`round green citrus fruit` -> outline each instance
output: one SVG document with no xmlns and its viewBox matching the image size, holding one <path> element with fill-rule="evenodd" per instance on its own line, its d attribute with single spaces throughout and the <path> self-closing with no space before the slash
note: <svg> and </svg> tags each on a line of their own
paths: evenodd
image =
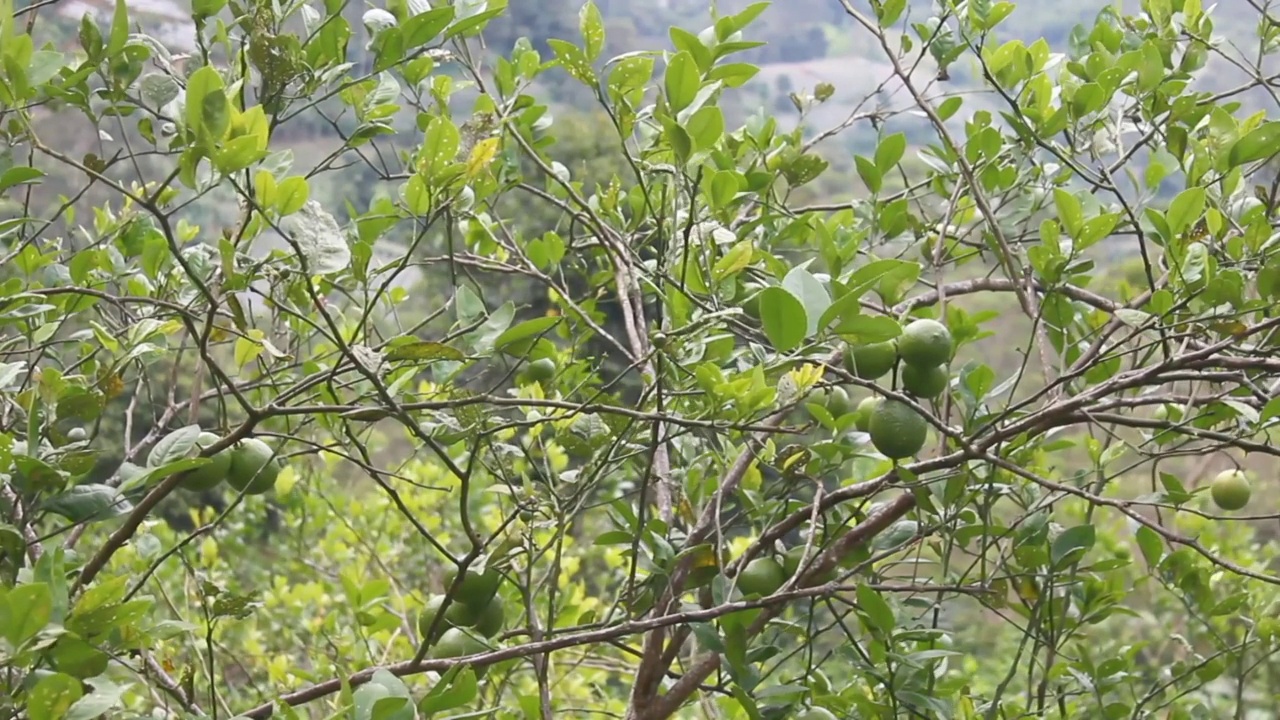
<svg viewBox="0 0 1280 720">
<path fill-rule="evenodd" d="M 856 411 L 855 427 L 862 432 L 869 432 L 871 414 L 883 399 L 878 396 L 870 396 L 861 401 L 857 407 Z"/>
<path fill-rule="evenodd" d="M 455 601 L 459 601 L 480 610 L 494 597 L 501 581 L 501 575 L 494 569 L 488 568 L 482 573 L 477 573 L 474 568 L 468 568 L 454 596 Z M 457 568 L 451 567 L 446 572 L 444 578 L 444 587 L 447 593 L 452 588 L 457 575 Z"/>
<path fill-rule="evenodd" d="M 506 616 L 505 605 L 499 596 L 495 596 L 484 608 L 481 612 L 474 627 L 476 631 L 486 638 L 491 638 L 501 632 L 505 624 Z"/>
<path fill-rule="evenodd" d="M 455 598 L 449 605 L 445 613 L 445 618 L 453 627 L 474 627 L 477 623 L 488 604 L 471 604 Z"/>
<path fill-rule="evenodd" d="M 945 366 L 936 366 L 925 368 L 916 365 L 904 364 L 900 376 L 903 389 L 914 396 L 922 398 L 933 398 L 944 392 L 949 384 L 949 374 Z"/>
<path fill-rule="evenodd" d="M 549 380 L 555 375 L 556 369 L 556 364 L 553 359 L 544 357 L 534 361 L 527 366 L 526 373 L 526 377 L 533 382 L 541 382 Z"/>
<path fill-rule="evenodd" d="M 425 637 L 430 629 L 444 602 L 446 596 L 437 594 L 429 597 L 424 607 L 419 613 L 417 626 L 419 634 Z M 447 612 L 446 616 L 436 629 L 437 635 L 454 626 L 450 623 Z"/>
<path fill-rule="evenodd" d="M 1245 474 L 1239 470 L 1234 469 L 1224 471 L 1218 474 L 1213 481 L 1211 487 L 1211 495 L 1214 502 L 1218 507 L 1224 510 L 1238 510 L 1244 508 L 1248 503 L 1251 496 L 1251 486 Z"/>
<path fill-rule="evenodd" d="M 451 628 L 443 634 L 430 653 L 430 657 L 437 658 L 447 658 L 460 657 L 485 652 L 488 648 L 477 638 L 461 629 Z"/>
<path fill-rule="evenodd" d="M 737 586 L 745 596 L 757 595 L 764 596 L 770 595 L 775 592 L 783 585 L 787 578 L 781 564 L 772 557 L 754 558 L 750 563 L 738 573 Z"/>
<path fill-rule="evenodd" d="M 798 545 L 787 550 L 783 556 L 782 565 L 785 574 L 788 579 L 794 576 L 800 567 L 800 563 L 804 559 L 805 545 Z M 808 580 L 804 585 L 808 586 L 830 582 L 835 576 L 834 568 Z M 813 547 L 806 569 L 812 570 L 815 559 L 821 552 L 821 547 Z"/>
<path fill-rule="evenodd" d="M 87 439 L 87 431 L 82 427 L 73 427 L 67 431 L 66 436 L 69 441 L 74 442 L 82 441 Z"/>
<path fill-rule="evenodd" d="M 442 659 L 462 657 L 476 654 L 488 651 L 490 648 L 473 635 L 457 628 L 451 628 L 444 632 L 428 653 L 428 657 L 435 659 Z M 478 678 L 484 675 L 487 668 L 476 668 L 475 674 Z"/>
<path fill-rule="evenodd" d="M 928 425 L 924 418 L 912 408 L 904 403 L 894 400 L 885 400 L 872 411 L 869 426 L 869 432 L 873 446 L 882 454 L 891 459 L 902 459 L 914 456 L 922 449 L 927 437 Z"/>
<path fill-rule="evenodd" d="M 907 325 L 898 340 L 898 352 L 905 363 L 927 368 L 945 364 L 950 361 L 953 351 L 953 340 L 947 327 L 938 321 L 929 319 L 918 319 Z"/>
<path fill-rule="evenodd" d="M 898 358 L 898 351 L 896 345 L 892 340 L 884 342 L 853 346 L 847 347 L 843 357 L 846 370 L 856 377 L 869 380 L 875 380 L 885 375 L 892 369 Z"/>
<path fill-rule="evenodd" d="M 215 487 L 228 477 L 231 469 L 232 453 L 228 448 L 211 456 L 209 463 L 187 473 L 182 482 L 183 487 L 190 490 L 202 491 Z M 195 442 L 199 452 L 217 443 L 221 439 L 216 434 L 202 431 Z"/>
<path fill-rule="evenodd" d="M 843 387 L 836 386 L 831 389 L 826 398 L 826 407 L 833 417 L 838 418 L 849 412 L 851 408 L 851 404 L 849 396 L 847 392 Z"/>
<path fill-rule="evenodd" d="M 274 461 L 272 448 L 257 438 L 246 438 L 233 446 L 227 481 L 230 486 L 249 495 L 263 494 L 274 488 L 275 481 L 280 471 L 280 465 Z"/>
</svg>

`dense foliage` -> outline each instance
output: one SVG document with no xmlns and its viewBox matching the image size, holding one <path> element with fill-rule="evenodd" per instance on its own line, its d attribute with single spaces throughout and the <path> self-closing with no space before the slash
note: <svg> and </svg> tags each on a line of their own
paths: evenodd
<svg viewBox="0 0 1280 720">
<path fill-rule="evenodd" d="M 661 718 L 1237 718 L 1270 716 L 1280 677 L 1275 515 L 1271 513 L 1279 401 L 1278 122 L 1237 99 L 1265 97 L 1280 30 L 1259 3 L 1251 43 L 1223 42 L 1201 0 L 1146 0 L 1126 14 L 1109 7 L 1063 37 L 1026 38 L 1014 2 L 825 1 L 811 27 L 841 22 L 891 79 L 834 127 L 813 124 L 834 86 L 788 87 L 791 123 L 743 93 L 771 52 L 828 52 L 800 25 L 786 47 L 767 4 L 663 4 L 688 22 L 656 32 L 637 15 L 621 48 L 611 34 L 630 11 L 615 1 L 529 15 L 533 3 L 402 0 L 359 12 L 342 2 L 194 0 L 192 53 L 177 53 L 124 2 L 70 30 L 47 17 L 48 5 L 0 0 L 0 696 L 0 718 L 548 718 L 564 715 Z M 1205 69 L 1226 64 L 1253 78 L 1228 91 L 1205 90 Z M 981 84 L 994 106 L 946 89 L 951 67 Z M 564 97 L 587 97 L 591 111 L 560 117 Z"/>
</svg>

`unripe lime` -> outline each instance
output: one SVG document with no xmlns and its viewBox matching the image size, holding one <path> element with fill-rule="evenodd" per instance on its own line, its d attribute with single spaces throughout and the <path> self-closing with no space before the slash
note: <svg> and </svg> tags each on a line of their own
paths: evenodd
<svg viewBox="0 0 1280 720">
<path fill-rule="evenodd" d="M 844 364 L 847 371 L 856 377 L 869 380 L 875 380 L 885 375 L 892 369 L 898 358 L 898 351 L 896 345 L 892 340 L 884 342 L 853 346 L 847 347 L 844 356 Z"/>
<path fill-rule="evenodd" d="M 280 471 L 280 465 L 274 461 L 272 448 L 258 438 L 246 438 L 235 445 L 232 451 L 227 481 L 230 486 L 249 495 L 263 494 L 274 488 L 275 481 Z"/>
<path fill-rule="evenodd" d="M 898 352 L 905 363 L 927 368 L 945 364 L 950 361 L 953 351 L 953 343 L 951 335 L 946 326 L 936 320 L 926 319 L 918 319 L 905 326 L 897 344 Z"/>
<path fill-rule="evenodd" d="M 483 609 L 496 593 L 502 578 L 496 570 L 488 568 L 482 573 L 476 573 L 472 567 L 468 569 L 454 596 L 455 602 L 459 601 L 478 609 Z M 457 574 L 456 567 L 450 567 L 446 572 L 444 578 L 444 586 L 446 593 L 452 588 Z"/>
<path fill-rule="evenodd" d="M 826 399 L 826 407 L 833 417 L 838 418 L 849 412 L 851 408 L 851 404 L 849 396 L 847 392 L 843 387 L 835 386 L 830 391 Z"/>
<path fill-rule="evenodd" d="M 555 361 L 551 358 L 544 357 L 529 363 L 525 371 L 525 376 L 532 382 L 543 382 L 552 379 L 556 373 L 557 367 Z"/>
<path fill-rule="evenodd" d="M 504 603 L 500 597 L 495 595 L 480 613 L 474 626 L 476 631 L 486 638 L 491 638 L 501 632 L 505 624 L 506 616 Z"/>
<path fill-rule="evenodd" d="M 1239 470 L 1225 470 L 1217 475 L 1211 485 L 1211 496 L 1215 504 L 1221 509 L 1230 511 L 1244 508 L 1249 502 L 1251 495 L 1251 486 L 1245 474 Z"/>
<path fill-rule="evenodd" d="M 794 576 L 800 568 L 800 563 L 804 559 L 805 545 L 797 545 L 787 550 L 783 556 L 782 565 L 785 574 L 788 579 Z M 809 586 L 827 583 L 834 579 L 836 574 L 834 567 L 832 569 L 808 580 L 802 585 Z M 822 549 L 818 547 L 813 547 L 806 569 L 811 570 L 816 559 Z"/>
<path fill-rule="evenodd" d="M 936 366 L 925 368 L 916 365 L 904 364 L 900 374 L 901 383 L 904 390 L 912 395 L 922 398 L 932 398 L 938 396 L 946 390 L 949 384 L 949 374 L 945 366 Z"/>
<path fill-rule="evenodd" d="M 891 459 L 902 459 L 914 456 L 922 449 L 927 437 L 928 425 L 924 418 L 911 407 L 897 400 L 885 400 L 872 411 L 868 430 L 873 446 L 882 454 Z"/>
<path fill-rule="evenodd" d="M 457 628 L 451 628 L 442 634 L 440 638 L 432 647 L 428 654 L 431 659 L 442 659 L 462 657 L 487 652 L 490 648 L 473 635 Z M 487 668 L 476 668 L 475 674 L 478 678 L 483 676 Z"/>
<path fill-rule="evenodd" d="M 190 490 L 201 491 L 215 487 L 228 477 L 231 470 L 233 454 L 229 449 L 224 449 L 211 457 L 209 463 L 187 473 L 182 482 L 183 487 Z M 214 445 L 221 439 L 218 435 L 208 432 L 201 432 L 196 441 L 198 452 Z"/>
<path fill-rule="evenodd" d="M 417 626 L 419 634 L 425 638 L 441 608 L 446 596 L 437 594 L 429 597 L 424 607 L 419 614 Z M 438 626 L 436 631 L 438 635 L 453 626 L 449 620 L 446 612 L 446 617 Z"/>
<path fill-rule="evenodd" d="M 866 398 L 860 402 L 855 412 L 855 425 L 856 429 L 862 432 L 868 432 L 872 413 L 882 400 L 880 396 L 872 396 Z"/>
<path fill-rule="evenodd" d="M 758 595 L 763 596 L 770 595 L 778 590 L 787 579 L 783 568 L 773 557 L 763 557 L 754 559 L 744 568 L 740 570 L 737 580 L 737 586 L 744 596 Z"/>
<path fill-rule="evenodd" d="M 87 439 L 87 431 L 82 427 L 73 427 L 66 432 L 67 441 L 76 442 L 82 441 Z"/>
</svg>

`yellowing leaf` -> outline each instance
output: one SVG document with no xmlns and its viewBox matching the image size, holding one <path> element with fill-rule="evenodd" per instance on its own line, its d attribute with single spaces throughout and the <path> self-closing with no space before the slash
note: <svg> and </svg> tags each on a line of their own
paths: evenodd
<svg viewBox="0 0 1280 720">
<path fill-rule="evenodd" d="M 494 137 L 479 141 L 473 148 L 466 164 L 466 177 L 474 178 L 484 171 L 496 156 L 499 142 L 498 138 Z"/>
</svg>

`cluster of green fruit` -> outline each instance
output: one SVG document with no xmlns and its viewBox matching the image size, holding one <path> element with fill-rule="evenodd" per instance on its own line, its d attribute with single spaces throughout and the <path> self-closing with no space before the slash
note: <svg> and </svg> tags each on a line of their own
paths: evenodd
<svg viewBox="0 0 1280 720">
<path fill-rule="evenodd" d="M 846 370 L 855 377 L 866 380 L 878 380 L 899 366 L 897 377 L 900 390 L 916 398 L 929 399 L 937 397 L 947 389 L 950 381 L 948 366 L 954 353 L 954 344 L 949 329 L 940 322 L 930 319 L 918 319 L 907 325 L 896 340 L 846 347 L 843 359 Z M 855 410 L 855 428 L 869 434 L 873 445 L 881 454 L 896 460 L 915 456 L 922 449 L 927 438 L 928 422 L 910 406 L 897 400 L 887 400 L 874 395 L 863 400 Z M 850 410 L 849 396 L 843 388 L 836 387 L 826 396 L 826 403 L 833 416 L 838 417 Z"/>
<path fill-rule="evenodd" d="M 485 652 L 491 649 L 481 638 L 488 639 L 498 635 L 503 630 L 506 620 L 505 606 L 498 592 L 503 577 L 490 567 L 480 574 L 468 569 L 458 586 L 449 605 L 444 607 L 446 595 L 440 594 L 432 595 L 419 615 L 417 624 L 420 635 L 425 639 L 435 624 L 437 636 L 428 656 L 437 659 L 461 657 Z M 445 577 L 445 588 L 453 588 L 457 570 L 451 570 Z M 443 607 L 444 615 L 440 622 L 435 621 Z"/>
<path fill-rule="evenodd" d="M 275 454 L 271 447 L 258 438 L 245 438 L 213 455 L 208 463 L 186 473 L 181 483 L 182 488 L 195 491 L 202 491 L 214 488 L 225 480 L 229 486 L 248 495 L 263 494 L 273 489 L 282 466 L 275 458 Z M 221 439 L 217 434 L 201 431 L 195 443 L 197 453 L 218 443 Z"/>
</svg>

